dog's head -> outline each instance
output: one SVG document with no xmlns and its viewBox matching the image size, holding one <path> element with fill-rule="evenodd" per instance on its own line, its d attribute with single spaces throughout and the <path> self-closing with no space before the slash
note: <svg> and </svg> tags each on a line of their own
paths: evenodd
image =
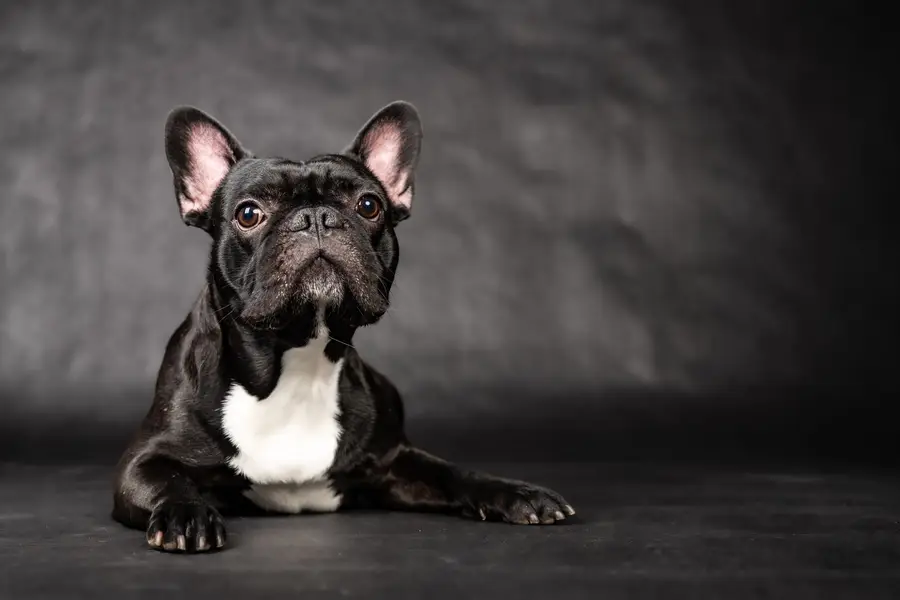
<svg viewBox="0 0 900 600">
<path fill-rule="evenodd" d="M 363 127 L 350 145 L 340 153 L 321 155 L 306 161 L 256 157 L 243 147 L 227 129 L 210 116 L 190 106 L 175 109 L 166 122 L 166 153 L 174 177 L 176 196 L 184 223 L 207 230 L 213 240 L 210 268 L 214 284 L 243 321 L 255 328 L 275 330 L 289 326 L 296 315 L 321 308 L 342 315 L 356 326 L 375 323 L 386 311 L 399 253 L 394 227 L 409 215 L 414 194 L 414 177 L 423 133 L 416 109 L 406 102 L 395 102 L 378 111 Z"/>
</svg>

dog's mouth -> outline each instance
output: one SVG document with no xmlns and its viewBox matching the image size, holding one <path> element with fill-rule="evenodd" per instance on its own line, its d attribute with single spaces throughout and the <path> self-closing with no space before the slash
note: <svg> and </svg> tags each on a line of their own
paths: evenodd
<svg viewBox="0 0 900 600">
<path fill-rule="evenodd" d="M 245 297 L 239 317 L 248 325 L 256 329 L 274 330 L 288 328 L 297 322 L 306 319 L 311 311 L 326 308 L 332 319 L 346 320 L 358 326 L 376 322 L 387 309 L 388 299 L 387 279 L 379 275 L 379 265 L 367 255 L 365 249 L 333 243 L 318 247 L 283 246 L 267 256 Z"/>
<path fill-rule="evenodd" d="M 240 318 L 252 327 L 259 329 L 273 330 L 287 327 L 298 318 L 303 317 L 311 306 L 336 306 L 341 304 L 347 291 L 344 272 L 339 263 L 320 250 L 315 256 L 305 262 L 307 263 L 292 274 L 274 273 L 256 285 L 245 302 Z"/>
</svg>

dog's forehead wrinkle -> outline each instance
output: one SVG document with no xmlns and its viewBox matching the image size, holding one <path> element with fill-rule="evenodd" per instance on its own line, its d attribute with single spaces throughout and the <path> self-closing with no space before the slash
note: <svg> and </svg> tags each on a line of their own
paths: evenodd
<svg viewBox="0 0 900 600">
<path fill-rule="evenodd" d="M 245 197 L 274 201 L 286 196 L 290 196 L 295 188 L 304 178 L 304 166 L 300 163 L 283 159 L 254 159 L 243 164 L 235 171 L 230 188 L 230 196 L 236 200 Z"/>
<path fill-rule="evenodd" d="M 328 192 L 333 186 L 332 169 L 329 167 L 320 172 L 312 172 L 309 177 L 313 188 L 320 198 L 326 196 Z"/>
</svg>

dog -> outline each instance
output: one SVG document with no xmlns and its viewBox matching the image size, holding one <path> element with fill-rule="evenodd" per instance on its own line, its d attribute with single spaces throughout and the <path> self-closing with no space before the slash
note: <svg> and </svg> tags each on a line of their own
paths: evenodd
<svg viewBox="0 0 900 600">
<path fill-rule="evenodd" d="M 189 553 L 218 550 L 227 544 L 223 515 L 323 512 L 357 508 L 437 512 L 517 524 L 552 524 L 576 513 L 562 495 L 544 487 L 460 468 L 413 445 L 404 433 L 404 409 L 398 391 L 383 374 L 364 362 L 352 344 L 355 330 L 378 322 L 387 310 L 400 252 L 395 228 L 410 215 L 423 132 L 417 108 L 399 100 L 374 113 L 344 150 L 302 161 L 254 156 L 218 120 L 193 106 L 174 108 L 165 123 L 165 150 L 174 181 L 175 194 L 184 224 L 205 230 L 212 239 L 206 283 L 186 318 L 169 338 L 157 379 L 153 403 L 116 467 L 112 518 L 127 527 L 145 531 L 148 546 L 161 551 Z"/>
</svg>

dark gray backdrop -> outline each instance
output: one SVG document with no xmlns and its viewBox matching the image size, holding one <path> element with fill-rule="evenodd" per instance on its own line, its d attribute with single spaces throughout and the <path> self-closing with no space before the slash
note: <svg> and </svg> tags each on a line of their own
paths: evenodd
<svg viewBox="0 0 900 600">
<path fill-rule="evenodd" d="M 878 17 L 833 2 L 753 3 L 753 7 L 670 0 L 366 2 L 104 1 L 5 2 L 0 7 L 0 176 L 4 217 L 0 299 L 0 380 L 4 452 L 78 457 L 92 447 L 110 458 L 148 406 L 164 343 L 199 291 L 206 260 L 206 235 L 180 224 L 163 153 L 162 127 L 168 109 L 187 102 L 212 112 L 255 152 L 301 158 L 342 147 L 371 113 L 391 100 L 406 99 L 418 105 L 427 129 L 413 218 L 400 227 L 401 265 L 391 313 L 378 327 L 358 333 L 356 345 L 404 391 L 413 431 L 454 452 L 506 452 L 549 458 L 594 450 L 609 455 L 723 446 L 834 448 L 846 455 L 865 434 L 868 451 L 883 454 L 893 448 L 881 429 L 888 406 L 879 394 L 894 380 L 890 340 L 896 326 L 896 266 L 886 211 L 897 146 L 889 124 L 888 70 Z"/>
</svg>

